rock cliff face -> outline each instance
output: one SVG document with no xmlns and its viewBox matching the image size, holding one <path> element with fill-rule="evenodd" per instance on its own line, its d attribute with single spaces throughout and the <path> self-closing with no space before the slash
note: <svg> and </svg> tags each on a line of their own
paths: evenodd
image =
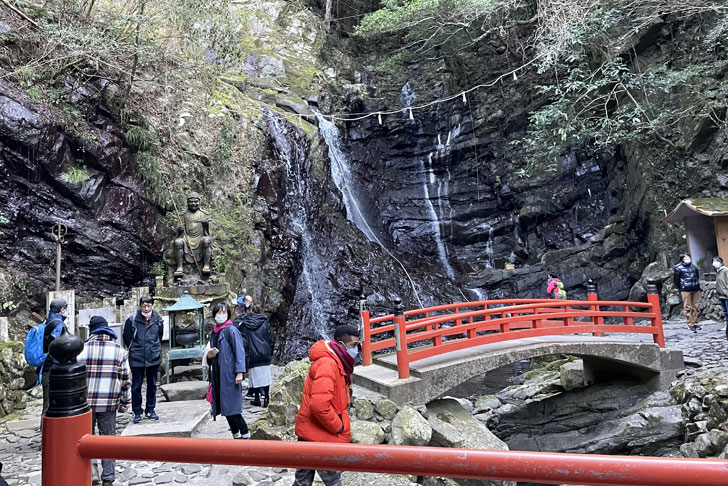
<svg viewBox="0 0 728 486">
<path fill-rule="evenodd" d="M 62 280 L 65 287 L 95 296 L 110 295 L 144 280 L 161 250 L 166 233 L 159 221 L 163 214 L 146 197 L 138 175 L 134 172 L 130 155 L 124 146 L 118 126 L 106 115 L 102 100 L 103 85 L 87 86 L 76 96 L 79 109 L 86 110 L 86 122 L 72 132 L 63 129 L 51 110 L 34 102 L 21 90 L 3 80 L 0 84 L 0 230 L 0 275 L 3 281 L 4 301 L 14 291 L 30 298 L 29 307 L 42 313 L 46 307 L 42 292 L 54 289 L 56 246 L 52 236 L 52 226 L 60 222 L 68 227 L 63 252 Z"/>
</svg>

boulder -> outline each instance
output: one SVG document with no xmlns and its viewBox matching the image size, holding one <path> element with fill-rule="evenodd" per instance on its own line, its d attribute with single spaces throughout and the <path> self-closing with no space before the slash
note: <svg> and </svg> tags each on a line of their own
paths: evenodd
<svg viewBox="0 0 728 486">
<path fill-rule="evenodd" d="M 378 414 L 382 416 L 386 420 L 392 420 L 395 416 L 398 410 L 398 405 L 393 401 L 388 399 L 384 399 L 379 401 L 376 405 L 375 409 Z"/>
<path fill-rule="evenodd" d="M 490 411 L 499 408 L 502 404 L 500 400 L 496 396 L 492 395 L 485 395 L 476 398 L 474 405 L 474 413 L 477 414 Z"/>
<path fill-rule="evenodd" d="M 167 401 L 201 400 L 205 398 L 209 387 L 209 383 L 205 381 L 186 381 L 182 382 L 172 383 L 160 385 L 160 388 Z"/>
<path fill-rule="evenodd" d="M 698 457 L 711 457 L 716 456 L 721 453 L 728 444 L 728 433 L 718 429 L 714 429 L 698 436 L 692 444 L 693 449 L 697 453 Z"/>
<path fill-rule="evenodd" d="M 288 362 L 271 390 L 271 398 L 269 406 L 250 427 L 252 438 L 257 439 L 280 440 L 296 440 L 295 431 L 295 420 L 302 398 L 303 386 L 312 362 L 307 359 Z"/>
<path fill-rule="evenodd" d="M 411 406 L 407 405 L 401 409 L 393 419 L 392 424 L 391 438 L 389 443 L 395 445 L 405 445 L 424 446 L 429 444 L 432 436 L 432 430 L 427 420 Z"/>
<path fill-rule="evenodd" d="M 371 420 L 374 416 L 374 406 L 370 400 L 366 398 L 356 398 L 353 403 L 356 413 L 356 417 L 360 420 Z"/>
<path fill-rule="evenodd" d="M 456 400 L 448 398 L 431 401 L 427 406 L 428 412 L 428 421 L 433 430 L 430 445 L 434 446 L 470 449 L 508 450 L 508 446 L 491 432 Z M 463 486 L 500 485 L 515 485 L 516 482 L 490 481 L 456 478 L 455 482 Z"/>
<path fill-rule="evenodd" d="M 351 442 L 361 444 L 381 444 L 385 442 L 385 434 L 382 428 L 376 423 L 365 421 L 356 421 L 351 423 Z"/>
<path fill-rule="evenodd" d="M 566 363 L 560 368 L 560 382 L 562 387 L 566 390 L 570 390 L 583 387 L 585 384 L 585 379 L 583 361 L 580 360 Z"/>
</svg>

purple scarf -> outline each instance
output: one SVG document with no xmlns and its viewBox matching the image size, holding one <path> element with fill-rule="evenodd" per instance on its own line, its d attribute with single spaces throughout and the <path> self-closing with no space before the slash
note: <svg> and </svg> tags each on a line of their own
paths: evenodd
<svg viewBox="0 0 728 486">
<path fill-rule="evenodd" d="M 349 354 L 344 346 L 339 342 L 331 339 L 328 343 L 330 347 L 339 359 L 344 369 L 345 373 L 345 380 L 347 385 L 351 385 L 351 375 L 353 371 L 354 367 L 354 358 Z"/>
</svg>

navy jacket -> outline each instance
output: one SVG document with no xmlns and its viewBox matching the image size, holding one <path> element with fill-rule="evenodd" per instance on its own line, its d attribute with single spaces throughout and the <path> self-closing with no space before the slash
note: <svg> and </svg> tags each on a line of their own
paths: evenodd
<svg viewBox="0 0 728 486">
<path fill-rule="evenodd" d="M 161 349 L 161 345 L 163 333 L 163 319 L 156 311 L 152 311 L 149 325 L 146 324 L 146 320 L 139 309 L 135 316 L 128 318 L 125 323 L 123 331 L 123 337 L 124 345 L 129 349 L 129 367 L 149 367 L 159 365 L 162 358 Z"/>
<path fill-rule="evenodd" d="M 247 314 L 242 316 L 238 327 L 243 337 L 248 368 L 252 368 L 270 365 L 272 352 L 271 345 L 271 329 L 269 323 L 265 314 Z"/>
</svg>

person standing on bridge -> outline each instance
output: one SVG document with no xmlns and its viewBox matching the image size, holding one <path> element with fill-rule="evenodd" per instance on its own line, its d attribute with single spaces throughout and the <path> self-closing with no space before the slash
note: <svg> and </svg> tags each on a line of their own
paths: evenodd
<svg viewBox="0 0 728 486">
<path fill-rule="evenodd" d="M 341 325 L 336 328 L 333 341 L 320 340 L 313 345 L 309 352 L 309 358 L 312 364 L 305 382 L 301 404 L 296 419 L 295 432 L 300 441 L 329 442 L 349 443 L 351 439 L 351 429 L 348 409 L 351 399 L 351 377 L 354 367 L 354 361 L 358 353 L 359 341 L 359 329 L 352 325 Z M 297 469 L 293 486 L 312 486 L 315 470 Z M 326 486 L 341 486 L 341 471 L 318 470 L 319 475 Z"/>
<path fill-rule="evenodd" d="M 680 292 L 683 301 L 684 313 L 688 327 L 692 332 L 697 333 L 701 328 L 698 323 L 698 319 L 700 310 L 700 296 L 699 275 L 697 267 L 693 264 L 689 254 L 682 254 L 680 263 L 674 266 L 674 283 Z"/>
</svg>

